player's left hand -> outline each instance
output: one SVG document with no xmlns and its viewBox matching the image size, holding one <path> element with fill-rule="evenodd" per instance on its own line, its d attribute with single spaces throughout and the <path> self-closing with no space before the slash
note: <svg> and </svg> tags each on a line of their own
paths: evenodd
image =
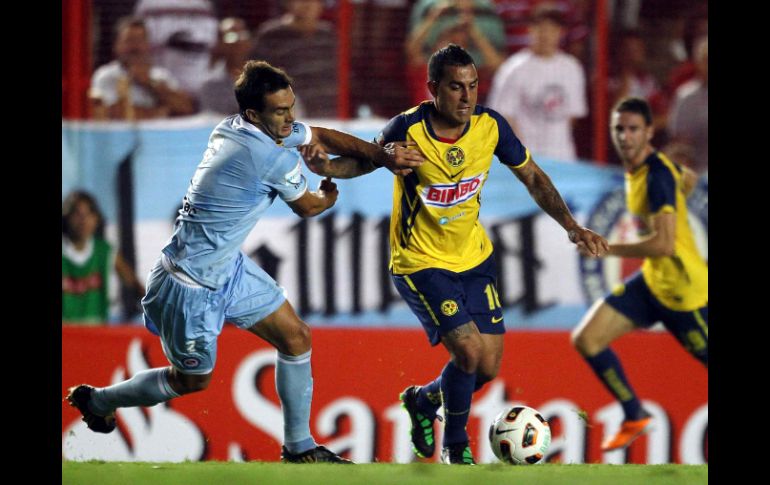
<svg viewBox="0 0 770 485">
<path fill-rule="evenodd" d="M 588 257 L 601 257 L 606 256 L 609 251 L 609 245 L 605 238 L 589 229 L 580 226 L 567 232 L 569 240 L 576 245 L 581 255 Z"/>
<path fill-rule="evenodd" d="M 320 145 L 316 144 L 299 145 L 297 149 L 303 158 L 309 170 L 318 175 L 324 176 L 329 167 L 330 160 L 328 155 Z"/>
</svg>

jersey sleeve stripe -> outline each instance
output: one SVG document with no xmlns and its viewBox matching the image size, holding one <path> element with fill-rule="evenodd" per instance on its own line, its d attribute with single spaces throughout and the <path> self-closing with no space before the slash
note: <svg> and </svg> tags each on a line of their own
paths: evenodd
<svg viewBox="0 0 770 485">
<path fill-rule="evenodd" d="M 294 197 L 290 198 L 283 198 L 281 199 L 285 201 L 283 202 L 291 202 L 297 200 L 303 196 L 307 191 L 307 185 L 304 190 L 300 193 Z M 304 180 L 304 175 L 303 178 Z"/>
<path fill-rule="evenodd" d="M 649 214 L 652 215 L 652 216 L 665 213 L 675 213 L 676 211 L 674 206 L 667 204 L 662 206 L 656 212 Z"/>
<path fill-rule="evenodd" d="M 306 132 L 305 138 L 300 145 L 308 144 L 311 142 L 312 138 L 312 131 L 310 126 L 302 122 L 296 122 L 304 127 Z"/>
<path fill-rule="evenodd" d="M 531 157 L 529 150 L 525 148 L 525 155 L 526 153 L 525 159 L 523 162 L 517 165 L 512 165 L 511 167 L 515 169 L 519 169 L 523 167 L 530 161 Z"/>
</svg>

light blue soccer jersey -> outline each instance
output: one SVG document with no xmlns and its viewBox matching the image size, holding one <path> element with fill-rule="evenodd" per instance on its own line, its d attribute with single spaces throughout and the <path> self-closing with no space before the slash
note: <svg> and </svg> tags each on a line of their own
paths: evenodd
<svg viewBox="0 0 770 485">
<path fill-rule="evenodd" d="M 310 127 L 295 121 L 291 135 L 280 145 L 238 114 L 224 119 L 214 130 L 209 138 L 208 147 L 192 179 L 176 222 L 175 232 L 163 251 L 172 262 L 200 284 L 215 290 L 223 286 L 231 274 L 242 243 L 264 212 L 279 195 L 286 203 L 298 199 L 307 189 L 307 182 L 302 172 L 302 159 L 300 154 L 291 148 L 310 142 L 312 135 Z"/>
</svg>

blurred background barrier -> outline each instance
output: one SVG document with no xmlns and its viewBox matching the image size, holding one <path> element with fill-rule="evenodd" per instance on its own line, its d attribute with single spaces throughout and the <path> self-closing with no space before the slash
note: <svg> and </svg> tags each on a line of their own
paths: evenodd
<svg viewBox="0 0 770 485">
<path fill-rule="evenodd" d="M 384 169 L 356 179 L 338 181 L 340 200 L 329 213 L 314 219 L 298 219 L 284 203 L 272 206 L 246 241 L 243 249 L 285 287 L 301 316 L 316 325 L 389 326 L 420 326 L 396 292 L 387 273 L 389 253 L 387 241 L 394 177 Z M 209 133 L 218 120 L 200 117 L 193 119 L 143 122 L 133 125 L 122 123 L 64 122 L 62 128 L 62 197 L 76 187 L 91 192 L 99 200 L 107 222 L 106 234 L 126 249 L 128 232 L 135 252 L 131 256 L 141 280 L 148 273 L 173 230 L 173 222 L 190 180 L 206 146 Z M 495 160 L 485 183 L 481 218 L 495 246 L 499 275 L 499 292 L 508 328 L 573 328 L 590 304 L 639 267 L 639 262 L 615 259 L 585 260 L 578 256 L 561 227 L 542 212 L 509 170 Z M 613 239 L 626 240 L 636 237 L 635 221 L 625 213 L 621 169 L 540 159 L 541 164 L 580 221 Z M 703 179 L 691 201 L 691 220 L 700 247 L 707 259 L 707 179 Z M 365 139 L 373 139 L 386 120 L 325 123 Z M 134 218 L 133 226 L 121 228 L 119 215 L 129 205 Z M 311 188 L 317 186 L 319 178 L 306 170 Z M 115 189 L 120 184 L 133 187 L 132 193 Z M 120 180 L 121 172 L 132 178 L 130 185 Z M 132 170 L 120 172 L 128 163 Z"/>
<path fill-rule="evenodd" d="M 498 412 L 515 403 L 536 407 L 550 422 L 553 434 L 548 460 L 566 463 L 707 463 L 708 378 L 702 367 L 668 333 L 636 333 L 619 340 L 615 346 L 647 408 L 656 418 L 655 429 L 625 450 L 603 453 L 598 449 L 603 434 L 613 432 L 620 424 L 623 414 L 569 343 L 569 332 L 508 332 L 500 375 L 476 394 L 468 428 L 477 461 L 489 464 L 495 460 L 487 440 L 488 426 Z M 244 338 L 243 332 L 227 326 L 219 339 L 217 369 L 207 392 L 194 394 L 149 408 L 129 408 L 117 410 L 118 429 L 107 435 L 90 432 L 75 409 L 62 402 L 62 458 L 73 460 L 147 461 L 222 460 L 277 460 L 282 438 L 282 421 L 274 383 L 275 350 L 257 338 Z M 314 393 L 310 428 L 317 440 L 339 452 L 350 450 L 350 458 L 358 462 L 409 462 L 414 459 L 409 438 L 409 416 L 401 410 L 398 395 L 406 386 L 426 381 L 445 359 L 440 348 L 427 348 L 421 329 L 315 329 L 313 357 Z M 166 362 L 158 339 L 141 328 L 84 328 L 66 327 L 62 329 L 62 394 L 72 382 L 111 383 Z"/>
</svg>

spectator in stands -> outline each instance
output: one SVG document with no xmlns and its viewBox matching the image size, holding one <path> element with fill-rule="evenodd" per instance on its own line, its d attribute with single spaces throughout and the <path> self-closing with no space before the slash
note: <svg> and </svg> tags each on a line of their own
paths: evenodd
<svg viewBox="0 0 770 485">
<path fill-rule="evenodd" d="M 211 112 L 226 115 L 239 113 L 239 109 L 234 93 L 234 83 L 242 71 L 243 66 L 248 59 L 248 55 L 251 48 L 251 35 L 243 19 L 228 16 L 219 23 L 219 41 L 212 54 L 212 63 L 215 74 L 202 85 L 199 95 L 200 111 Z"/>
<path fill-rule="evenodd" d="M 544 3 L 538 5 L 532 12 L 529 30 L 531 41 L 530 47 L 516 53 L 502 64 L 495 75 L 487 104 L 505 117 L 521 140 L 535 156 L 551 158 L 563 161 L 576 161 L 576 152 L 572 129 L 576 119 L 584 116 L 588 113 L 585 91 L 585 76 L 582 66 L 576 58 L 560 50 L 559 45 L 563 31 L 564 19 L 560 10 L 550 4 Z"/>
<path fill-rule="evenodd" d="M 668 130 L 672 141 L 684 143 L 694 147 L 694 164 L 690 168 L 699 173 L 708 171 L 708 37 L 702 37 L 696 41 L 694 51 L 697 77 L 681 86 L 677 89 L 668 120 Z"/>
<path fill-rule="evenodd" d="M 121 119 L 136 120 L 191 114 L 195 108 L 191 97 L 179 89 L 178 83 L 169 71 L 161 67 L 153 65 L 150 58 L 150 47 L 147 41 L 147 31 L 143 20 L 136 18 L 124 18 L 118 24 L 114 49 L 115 60 L 97 69 L 92 77 L 89 98 L 93 115 L 97 119 Z"/>
<path fill-rule="evenodd" d="M 264 60 L 291 73 L 295 84 L 296 91 L 303 94 L 303 104 L 306 116 L 313 118 L 337 116 L 338 93 L 338 82 L 337 41 L 336 32 L 332 23 L 320 19 L 323 12 L 323 0 L 284 0 L 285 13 L 280 17 L 267 21 L 258 28 L 251 53 L 249 57 L 253 59 Z"/>
<path fill-rule="evenodd" d="M 409 68 L 408 76 L 412 103 L 416 104 L 422 101 L 432 99 L 427 87 L 428 79 L 427 63 L 431 54 L 451 43 L 464 47 L 478 63 L 480 82 L 478 89 L 479 101 L 483 102 L 488 92 L 492 76 L 505 59 L 504 53 L 502 21 L 496 16 L 489 1 L 455 0 L 447 0 L 440 2 L 424 2 L 416 4 L 412 15 L 419 8 L 425 7 L 425 15 L 419 19 L 407 36 L 405 50 Z"/>
<path fill-rule="evenodd" d="M 708 4 L 700 4 L 692 11 L 688 17 L 684 19 L 683 31 L 681 37 L 675 40 L 672 45 L 672 49 L 674 56 L 681 62 L 669 71 L 665 88 L 667 98 L 672 99 L 677 89 L 683 84 L 695 78 L 697 75 L 696 63 L 694 59 L 694 44 L 700 38 L 708 35 Z"/>
<path fill-rule="evenodd" d="M 547 0 L 549 4 L 561 12 L 565 21 L 565 32 L 561 40 L 561 48 L 582 60 L 586 54 L 586 41 L 591 33 L 588 23 L 589 6 L 587 0 Z M 528 33 L 529 19 L 534 8 L 546 0 L 494 0 L 495 7 L 498 14 L 503 21 L 505 30 L 507 54 L 513 54 L 528 46 L 530 42 Z"/>
<path fill-rule="evenodd" d="M 62 210 L 62 322 L 86 325 L 98 325 L 107 323 L 109 315 L 109 280 L 113 266 L 124 285 L 130 286 L 138 292 L 137 302 L 145 293 L 144 286 L 137 278 L 134 272 L 119 253 L 116 253 L 104 238 L 104 220 L 94 196 L 82 191 L 74 191 L 64 200 Z"/>
<path fill-rule="evenodd" d="M 134 11 L 135 15 L 145 20 L 154 64 L 166 68 L 179 82 L 179 87 L 196 100 L 200 89 L 209 76 L 209 63 L 212 51 L 217 43 L 217 31 L 218 21 L 211 0 L 138 0 Z"/>
</svg>

